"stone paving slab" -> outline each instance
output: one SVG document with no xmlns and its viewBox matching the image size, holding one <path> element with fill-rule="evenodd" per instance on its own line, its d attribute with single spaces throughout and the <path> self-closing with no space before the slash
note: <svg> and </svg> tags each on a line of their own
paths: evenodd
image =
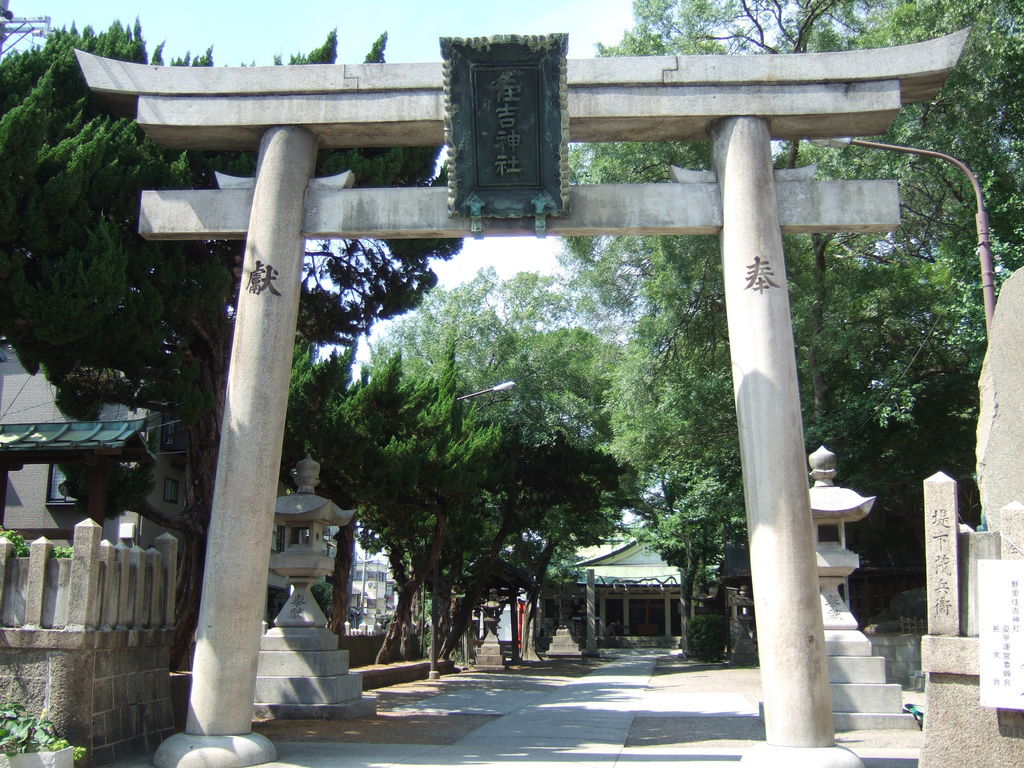
<svg viewBox="0 0 1024 768">
<path fill-rule="evenodd" d="M 764 740 L 764 726 L 754 714 L 761 693 L 758 671 L 694 664 L 664 655 L 623 655 L 586 665 L 565 663 L 498 673 L 462 673 L 381 690 L 378 704 L 384 711 L 373 717 L 329 723 L 302 721 L 261 723 L 278 747 L 279 759 L 267 768 L 423 768 L 463 766 L 486 768 L 508 765 L 523 768 L 563 765 L 584 768 L 696 768 L 737 764 L 753 745 Z M 916 768 L 921 732 L 857 731 L 838 735 L 838 741 L 861 756 L 867 768 Z M 117 763 L 117 768 L 149 768 L 149 757 Z"/>
<path fill-rule="evenodd" d="M 518 768 L 542 768 L 553 765 L 569 765 L 580 768 L 612 768 L 619 756 L 620 749 L 609 745 L 580 745 L 570 746 L 546 744 L 542 745 L 532 744 L 528 746 L 504 747 L 490 747 L 474 750 L 463 745 L 441 748 L 434 752 L 417 756 L 402 765 L 420 768 L 450 768 L 454 766 L 483 766 L 514 765 Z"/>
<path fill-rule="evenodd" d="M 739 750 L 730 748 L 689 748 L 671 747 L 649 748 L 632 748 L 628 747 L 623 749 L 614 768 L 656 768 L 660 766 L 666 768 L 683 765 L 687 768 L 720 768 L 724 765 L 739 764 L 746 749 Z M 857 752 L 866 768 L 918 768 L 917 750 L 864 750 Z"/>
<path fill-rule="evenodd" d="M 607 755 L 626 742 L 634 719 L 634 710 L 641 699 L 654 666 L 654 658 L 614 660 L 590 675 L 570 682 L 552 691 L 529 706 L 511 712 L 497 721 L 486 724 L 461 740 L 458 745 L 480 744 L 503 748 L 530 745 L 530 749 L 540 747 L 544 753 L 579 755 L 580 745 L 608 745 L 601 753 Z"/>
<path fill-rule="evenodd" d="M 659 691 L 647 691 L 639 703 L 635 717 L 676 717 L 680 718 L 701 717 L 759 717 L 758 703 L 749 701 L 745 696 L 734 693 L 686 693 Z"/>
</svg>

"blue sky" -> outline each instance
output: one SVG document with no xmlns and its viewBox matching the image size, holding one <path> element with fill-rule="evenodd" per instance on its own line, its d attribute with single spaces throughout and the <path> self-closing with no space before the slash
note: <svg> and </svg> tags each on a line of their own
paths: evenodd
<svg viewBox="0 0 1024 768">
<path fill-rule="evenodd" d="M 388 62 L 439 61 L 438 37 L 445 36 L 472 36 L 502 33 L 533 34 L 563 32 L 570 34 L 570 58 L 592 57 L 595 42 L 615 43 L 632 21 L 631 0 L 518 0 L 512 3 L 469 2 L 462 0 L 427 2 L 420 0 L 298 0 L 294 2 L 172 0 L 158 3 L 121 0 L 10 0 L 10 9 L 19 17 L 50 16 L 58 28 L 76 22 L 80 29 L 88 23 L 97 29 L 107 27 L 115 18 L 130 25 L 138 16 L 150 48 L 166 40 L 168 54 L 198 53 L 212 44 L 217 65 L 271 64 L 274 56 L 306 51 L 321 44 L 328 31 L 337 27 L 341 44 L 339 62 L 360 62 L 374 40 L 383 32 L 389 32 Z"/>
<path fill-rule="evenodd" d="M 197 55 L 213 45 L 215 65 L 272 64 L 274 57 L 306 52 L 322 44 L 329 31 L 337 27 L 339 38 L 339 63 L 360 63 L 376 38 L 385 31 L 390 35 L 385 58 L 390 63 L 440 61 L 438 38 L 443 36 L 462 37 L 512 33 L 519 34 L 569 33 L 569 58 L 592 58 L 598 42 L 615 43 L 632 23 L 632 0 L 518 0 L 512 3 L 448 0 L 427 3 L 422 0 L 298 0 L 291 2 L 220 0 L 167 0 L 158 3 L 130 0 L 9 0 L 9 8 L 18 17 L 51 16 L 53 27 L 92 25 L 96 30 L 106 29 L 115 19 L 130 25 L 138 18 L 150 51 L 165 41 L 165 59 L 190 53 Z M 458 285 L 484 266 L 494 266 L 503 278 L 522 270 L 550 272 L 556 268 L 557 238 L 499 238 L 480 241 L 467 240 L 463 252 L 452 261 L 435 267 L 443 286 Z"/>
</svg>

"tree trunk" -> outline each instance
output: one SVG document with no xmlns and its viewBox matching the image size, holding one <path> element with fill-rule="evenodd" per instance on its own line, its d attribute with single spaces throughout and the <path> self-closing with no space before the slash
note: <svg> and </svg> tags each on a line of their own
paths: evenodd
<svg viewBox="0 0 1024 768">
<path fill-rule="evenodd" d="M 533 636 L 537 617 L 537 590 L 531 588 L 527 595 L 527 609 L 524 615 L 523 624 L 521 631 L 522 637 L 521 654 L 523 661 L 539 661 L 541 660 L 537 652 Z"/>
<path fill-rule="evenodd" d="M 206 538 L 195 535 L 183 537 L 177 577 L 175 615 L 175 632 L 170 651 L 170 670 L 191 670 L 192 644 L 197 625 L 205 560 Z"/>
<path fill-rule="evenodd" d="M 445 655 L 445 650 L 450 646 L 448 639 L 455 629 L 455 616 L 458 612 L 460 606 L 454 596 L 454 585 L 462 581 L 463 573 L 463 566 L 462 553 L 451 555 L 448 573 L 443 576 L 439 574 L 439 584 L 432 597 L 438 601 L 437 640 L 437 649 L 438 659 L 449 660 L 454 648 L 458 647 L 458 639 L 462 634 L 457 635 L 453 646 Z"/>
<path fill-rule="evenodd" d="M 825 253 L 830 237 L 814 233 L 812 240 L 814 255 L 814 300 L 811 313 L 813 333 L 808 355 L 808 364 L 811 374 L 814 396 L 814 414 L 819 420 L 827 413 L 829 389 L 822 370 L 819 353 L 821 340 L 825 333 L 824 320 L 828 297 L 826 278 L 826 263 Z"/>
<path fill-rule="evenodd" d="M 216 414 L 211 412 L 203 415 L 196 424 L 188 429 L 189 441 L 185 472 L 186 502 L 185 512 L 186 534 L 182 537 L 176 596 L 175 636 L 170 651 L 171 669 L 191 669 L 191 649 L 198 621 L 204 572 L 207 538 L 217 461 L 217 450 L 219 443 L 220 408 L 215 408 Z"/>
<path fill-rule="evenodd" d="M 403 644 L 403 638 L 412 619 L 413 596 L 416 588 L 409 590 L 410 582 L 407 581 L 405 585 L 399 585 L 396 577 L 396 590 L 399 594 L 395 612 L 388 626 L 381 647 L 375 660 L 376 664 L 388 664 L 395 660 L 397 653 Z"/>
<path fill-rule="evenodd" d="M 491 542 L 491 545 L 480 567 L 476 568 L 474 582 L 466 587 L 466 595 L 457 612 L 453 615 L 451 624 L 439 656 L 447 660 L 458 646 L 462 634 L 466 631 L 474 609 L 479 602 L 484 589 L 483 585 L 494 572 L 503 546 L 510 533 L 512 526 L 511 515 L 503 515 L 502 523 Z"/>
<path fill-rule="evenodd" d="M 521 653 L 524 661 L 540 661 L 535 645 L 534 638 L 534 627 L 536 623 L 540 595 L 546 579 L 546 573 L 558 544 L 553 541 L 548 541 L 534 565 L 532 574 L 533 580 L 533 585 L 528 592 L 528 609 L 524 621 L 522 632 L 523 639 Z"/>
<path fill-rule="evenodd" d="M 467 630 L 473 611 L 479 603 L 482 591 L 482 581 L 478 578 L 466 587 L 466 593 L 452 617 L 450 626 L 444 638 L 444 642 L 439 652 L 439 658 L 450 659 L 451 655 L 459 646 L 462 635 Z"/>
<path fill-rule="evenodd" d="M 345 624 L 349 617 L 350 587 L 350 574 L 355 555 L 355 524 L 351 520 L 348 525 L 341 527 L 334 536 L 336 544 L 336 553 L 333 571 L 333 583 L 331 614 L 329 628 L 334 634 L 341 636 L 345 634 Z"/>
<path fill-rule="evenodd" d="M 405 551 L 397 549 L 390 551 L 388 555 L 399 593 L 395 616 L 389 626 L 375 663 L 382 664 L 391 663 L 400 648 L 404 651 L 411 642 L 416 633 L 411 625 L 416 596 L 435 564 L 439 559 L 444 545 L 447 528 L 447 516 L 438 508 L 432 508 L 426 511 L 433 513 L 435 520 L 431 545 L 424 560 L 410 574 L 405 565 Z"/>
<path fill-rule="evenodd" d="M 420 632 L 417 632 L 417 625 L 410 621 L 402 627 L 401 638 L 401 655 L 403 660 L 410 661 L 420 659 L 424 656 L 421 641 L 422 635 L 424 602 L 422 598 L 422 589 L 413 592 L 412 607 L 410 611 L 410 617 L 418 614 L 420 618 L 418 624 Z"/>
</svg>

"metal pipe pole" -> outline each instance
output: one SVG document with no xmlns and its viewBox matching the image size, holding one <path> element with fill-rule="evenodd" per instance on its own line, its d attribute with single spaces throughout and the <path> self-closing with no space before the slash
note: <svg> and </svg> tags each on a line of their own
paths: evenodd
<svg viewBox="0 0 1024 768">
<path fill-rule="evenodd" d="M 430 654 L 430 663 L 428 679 L 433 680 L 438 679 L 440 675 L 437 667 L 439 647 L 437 635 L 438 631 L 439 618 L 438 597 L 439 563 L 435 561 L 432 573 L 432 586 L 431 595 L 432 599 L 431 612 L 431 631 Z"/>
<path fill-rule="evenodd" d="M 986 324 L 986 336 L 991 337 L 991 325 L 994 314 L 996 299 L 993 262 L 990 240 L 989 218 L 984 204 L 983 191 L 979 180 L 973 170 L 962 161 L 950 155 L 937 151 L 853 138 L 836 138 L 811 140 L 815 145 L 839 147 L 850 145 L 936 158 L 951 164 L 961 170 L 968 178 L 975 194 L 977 207 L 976 224 L 978 243 L 977 247 L 981 272 Z"/>
</svg>

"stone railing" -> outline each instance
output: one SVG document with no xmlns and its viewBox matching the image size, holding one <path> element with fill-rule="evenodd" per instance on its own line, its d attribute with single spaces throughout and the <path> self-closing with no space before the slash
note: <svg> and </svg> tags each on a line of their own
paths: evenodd
<svg viewBox="0 0 1024 768">
<path fill-rule="evenodd" d="M 88 519 L 75 527 L 72 558 L 52 558 L 53 543 L 43 537 L 31 543 L 29 557 L 14 557 L 14 543 L 0 538 L 0 626 L 30 629 L 153 629 L 171 627 L 174 622 L 174 594 L 176 575 L 177 540 L 169 533 L 158 537 L 154 547 L 144 550 L 138 546 L 100 541 L 101 527 Z"/>
<path fill-rule="evenodd" d="M 101 541 L 101 527 L 89 519 L 75 526 L 72 558 L 51 558 L 53 544 L 44 538 L 31 543 L 29 557 L 16 557 L 11 541 L 0 539 L 0 701 L 20 701 L 37 714 L 44 710 L 62 736 L 89 751 L 79 768 L 101 765 L 150 751 L 174 731 L 169 678 L 169 650 L 174 634 L 174 598 L 177 564 L 177 540 L 168 533 L 158 538 L 153 548 Z"/>
</svg>

